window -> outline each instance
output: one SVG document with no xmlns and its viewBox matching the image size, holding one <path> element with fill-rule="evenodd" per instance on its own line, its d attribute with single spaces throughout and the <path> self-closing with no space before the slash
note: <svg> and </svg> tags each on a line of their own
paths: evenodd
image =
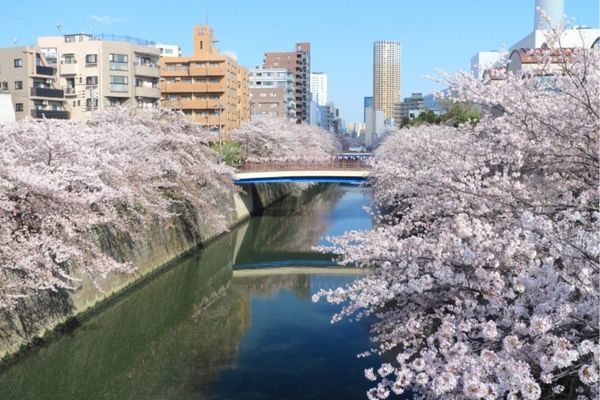
<svg viewBox="0 0 600 400">
<path fill-rule="evenodd" d="M 96 76 L 89 76 L 87 77 L 86 78 L 86 85 L 97 85 L 98 83 L 98 77 Z"/>
<path fill-rule="evenodd" d="M 118 54 L 111 53 L 109 56 L 110 66 L 110 70 L 117 70 L 122 71 L 127 70 L 128 62 L 128 55 L 126 54 Z"/>
<path fill-rule="evenodd" d="M 64 38 L 67 43 L 71 42 L 75 42 L 75 36 L 65 36 Z"/>
<path fill-rule="evenodd" d="M 127 92 L 128 90 L 128 77 L 126 76 L 119 76 L 111 75 L 110 78 L 110 90 L 114 92 Z"/>
<path fill-rule="evenodd" d="M 16 80 L 15 83 L 15 90 L 22 90 L 23 88 L 23 82 L 20 80 Z"/>
<path fill-rule="evenodd" d="M 85 60 L 86 64 L 97 64 L 97 54 L 88 54 L 87 56 L 86 54 Z"/>
<path fill-rule="evenodd" d="M 14 66 L 15 68 L 19 68 L 23 66 L 23 64 L 22 59 L 14 59 Z"/>
<path fill-rule="evenodd" d="M 109 56 L 109 61 L 114 62 L 127 63 L 128 61 L 128 55 L 126 54 L 117 54 L 111 53 Z"/>
<path fill-rule="evenodd" d="M 7 81 L 3 81 L 2 83 L 2 87 L 1 85 L 3 91 L 8 91 L 8 83 Z"/>
<path fill-rule="evenodd" d="M 15 111 L 18 112 L 23 112 L 24 110 L 24 108 L 23 103 L 16 103 L 15 106 Z"/>
</svg>

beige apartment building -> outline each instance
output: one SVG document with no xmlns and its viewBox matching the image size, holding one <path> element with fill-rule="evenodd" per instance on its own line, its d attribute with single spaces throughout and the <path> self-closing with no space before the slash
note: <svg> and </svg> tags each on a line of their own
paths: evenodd
<svg viewBox="0 0 600 400">
<path fill-rule="evenodd" d="M 267 52 L 264 57 L 263 66 L 265 69 L 284 68 L 291 72 L 294 76 L 295 86 L 296 118 L 298 122 L 310 123 L 310 103 L 311 99 L 310 76 L 310 51 L 311 53 L 310 43 L 304 42 L 302 43 L 296 43 L 295 51 L 289 52 Z"/>
<path fill-rule="evenodd" d="M 59 87 L 55 68 L 51 67 L 43 55 L 40 48 L 35 46 L 26 46 L 0 49 L 0 93 L 10 94 L 16 119 L 20 120 L 29 116 L 38 119 L 46 118 L 69 119 L 69 110 L 66 104 L 63 90 Z"/>
<path fill-rule="evenodd" d="M 163 107 L 180 110 L 197 122 L 212 129 L 227 132 L 237 128 L 250 118 L 248 78 L 248 71 L 228 55 L 220 53 L 213 45 L 215 41 L 212 28 L 208 26 L 196 26 L 193 30 L 193 54 L 188 57 L 164 57 L 160 59 L 161 72 L 160 87 L 162 94 L 161 103 Z"/>
<path fill-rule="evenodd" d="M 401 101 L 400 93 L 401 93 L 401 43 L 393 41 L 375 41 L 373 48 L 373 87 L 374 109 L 383 111 L 385 120 L 394 119 L 395 105 Z"/>
<path fill-rule="evenodd" d="M 140 108 L 158 108 L 160 99 L 160 88 L 159 49 L 154 47 L 154 43 L 128 37 L 100 36 L 85 34 L 74 34 L 70 35 L 39 37 L 38 44 L 49 63 L 57 67 L 60 84 L 71 109 L 71 118 L 77 120 L 85 120 L 96 110 L 119 105 Z"/>
</svg>

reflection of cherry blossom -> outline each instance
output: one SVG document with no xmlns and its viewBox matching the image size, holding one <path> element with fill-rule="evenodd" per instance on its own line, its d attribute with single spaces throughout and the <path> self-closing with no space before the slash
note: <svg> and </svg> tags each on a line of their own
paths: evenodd
<svg viewBox="0 0 600 400">
<path fill-rule="evenodd" d="M 351 232 L 333 240 L 343 264 L 353 263 L 371 271 L 348 287 L 321 291 L 316 297 L 344 306 L 332 319 L 372 317 L 373 352 L 397 354 L 394 375 L 386 375 L 389 368 L 386 364 L 376 386 L 367 393 L 370 398 L 385 398 L 400 390 L 393 377 L 406 376 L 405 369 L 412 370 L 410 387 L 427 398 L 537 399 L 543 396 L 597 398 L 599 367 L 599 284 L 600 226 L 599 221 L 600 51 L 577 49 L 558 75 L 538 77 L 507 74 L 502 81 L 479 82 L 464 74 L 447 77 L 456 99 L 472 101 L 483 106 L 483 116 L 477 125 L 466 124 L 458 128 L 421 126 L 392 133 L 378 150 L 373 161 L 372 183 L 374 200 L 381 209 L 380 224 L 370 232 Z"/>
<path fill-rule="evenodd" d="M 118 262 L 102 253 L 96 244 L 97 226 L 106 225 L 133 235 L 141 231 L 145 221 L 161 218 L 164 223 L 170 223 L 172 216 L 184 213 L 195 221 L 216 226 L 225 226 L 222 218 L 215 215 L 214 208 L 231 194 L 231 169 L 219 163 L 219 157 L 207 146 L 213 135 L 174 112 L 158 111 L 143 113 L 118 108 L 96 114 L 87 124 L 68 121 L 50 120 L 38 121 L 28 120 L 2 125 L 0 129 L 0 309 L 13 306 L 18 299 L 41 290 L 69 289 L 76 286 L 68 266 L 76 264 L 97 283 L 110 272 L 131 272 L 132 266 L 124 262 Z"/>
</svg>

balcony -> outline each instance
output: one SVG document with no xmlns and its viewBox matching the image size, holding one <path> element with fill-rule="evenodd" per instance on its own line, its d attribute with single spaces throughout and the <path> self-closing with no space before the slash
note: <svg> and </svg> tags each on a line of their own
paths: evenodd
<svg viewBox="0 0 600 400">
<path fill-rule="evenodd" d="M 76 90 L 74 86 L 64 86 L 63 89 L 65 96 L 65 97 L 69 97 L 76 96 Z"/>
<path fill-rule="evenodd" d="M 52 67 L 37 65 L 36 68 L 36 73 L 37 75 L 54 76 L 55 72 L 55 69 Z"/>
<path fill-rule="evenodd" d="M 170 108 L 179 109 L 191 109 L 200 110 L 219 109 L 219 100 L 193 99 L 167 99 L 162 101 L 164 105 Z"/>
<path fill-rule="evenodd" d="M 137 97 L 141 97 L 156 98 L 156 99 L 160 98 L 160 89 L 157 87 L 151 87 L 137 86 L 134 90 L 134 96 Z"/>
<path fill-rule="evenodd" d="M 160 69 L 156 66 L 154 66 L 150 64 L 135 64 L 134 69 L 134 74 L 140 76 L 152 77 L 156 78 L 160 77 Z"/>
<path fill-rule="evenodd" d="M 30 93 L 31 97 L 36 97 L 59 98 L 63 98 L 64 96 L 64 91 L 60 89 L 45 88 L 37 87 L 32 87 Z"/>
<path fill-rule="evenodd" d="M 226 74 L 226 70 L 224 66 L 198 66 L 191 64 L 189 71 L 190 76 L 223 76 Z"/>
<path fill-rule="evenodd" d="M 218 92 L 225 92 L 225 86 L 219 83 L 187 83 L 177 82 L 173 83 L 161 82 L 161 93 L 195 93 Z"/>
<path fill-rule="evenodd" d="M 75 62 L 65 62 L 63 61 L 60 66 L 60 74 L 63 75 L 76 75 L 78 72 L 78 64 Z"/>
<path fill-rule="evenodd" d="M 127 95 L 128 93 L 129 88 L 128 84 L 119 84 L 111 83 L 109 86 L 110 91 L 113 93 L 119 93 Z"/>
<path fill-rule="evenodd" d="M 56 110 L 48 110 L 36 109 L 31 111 L 31 115 L 33 118 L 42 119 L 44 118 L 49 119 L 69 119 L 69 113 L 68 111 Z"/>
<path fill-rule="evenodd" d="M 170 67 L 168 68 L 162 68 L 160 71 L 160 75 L 163 77 L 174 77 L 189 76 L 190 71 L 189 67 Z"/>
</svg>

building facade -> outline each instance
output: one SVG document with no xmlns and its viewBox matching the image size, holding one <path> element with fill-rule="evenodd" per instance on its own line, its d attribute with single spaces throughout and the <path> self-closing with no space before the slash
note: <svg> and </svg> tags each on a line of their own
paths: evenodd
<svg viewBox="0 0 600 400">
<path fill-rule="evenodd" d="M 154 47 L 154 43 L 128 37 L 104 36 L 97 36 L 86 34 L 74 34 L 73 35 L 38 37 L 38 44 L 50 65 L 54 66 L 58 69 L 59 84 L 64 91 L 66 99 L 71 109 L 71 118 L 77 120 L 87 120 L 93 111 L 117 105 L 139 108 L 158 108 L 160 99 L 159 78 L 159 50 Z"/>
<path fill-rule="evenodd" d="M 304 42 L 300 43 L 296 43 L 295 51 L 289 52 L 267 52 L 264 57 L 263 66 L 265 69 L 278 68 L 284 68 L 294 74 L 295 88 L 296 118 L 298 122 L 303 122 L 310 123 L 310 103 L 311 99 L 310 76 L 310 43 Z"/>
<path fill-rule="evenodd" d="M 363 111 L 364 115 L 363 118 L 363 122 L 366 123 L 367 115 L 367 109 L 369 108 L 373 109 L 374 107 L 374 101 L 372 96 L 368 96 L 370 97 L 364 97 Z"/>
<path fill-rule="evenodd" d="M 400 101 L 401 79 L 401 43 L 393 41 L 375 41 L 373 48 L 373 90 L 374 106 L 375 110 L 380 110 L 384 112 L 384 119 L 394 119 L 394 106 Z"/>
<path fill-rule="evenodd" d="M 410 119 L 417 118 L 421 113 L 425 111 L 425 100 L 422 93 L 412 93 L 410 97 L 406 98 L 401 102 L 396 104 L 395 119 L 398 125 L 401 123 L 403 119 Z"/>
<path fill-rule="evenodd" d="M 177 45 L 163 44 L 155 44 L 154 47 L 158 49 L 160 57 L 180 57 L 182 56 L 182 52 L 181 47 Z"/>
<path fill-rule="evenodd" d="M 161 69 L 160 88 L 162 94 L 161 103 L 163 107 L 180 110 L 195 121 L 212 129 L 227 132 L 237 128 L 244 122 L 250 120 L 248 70 L 238 64 L 232 57 L 221 53 L 213 45 L 215 41 L 213 31 L 211 27 L 205 25 L 193 27 L 193 51 L 190 57 L 161 57 L 160 62 Z"/>
<path fill-rule="evenodd" d="M 322 72 L 311 72 L 310 77 L 310 85 L 311 95 L 312 101 L 316 102 L 320 106 L 325 106 L 328 101 L 328 87 L 327 74 Z"/>
<path fill-rule="evenodd" d="M 61 88 L 57 79 L 57 73 L 55 68 L 51 66 L 39 47 L 35 46 L 0 48 L 0 92 L 10 96 L 16 120 L 32 117 L 38 119 L 44 118 L 69 119 L 70 111 L 65 99 L 65 93 Z"/>
<path fill-rule="evenodd" d="M 249 80 L 250 110 L 252 117 L 267 115 L 295 120 L 296 114 L 295 91 L 295 83 L 293 74 L 284 68 L 266 69 L 262 68 L 249 69 Z"/>
</svg>

